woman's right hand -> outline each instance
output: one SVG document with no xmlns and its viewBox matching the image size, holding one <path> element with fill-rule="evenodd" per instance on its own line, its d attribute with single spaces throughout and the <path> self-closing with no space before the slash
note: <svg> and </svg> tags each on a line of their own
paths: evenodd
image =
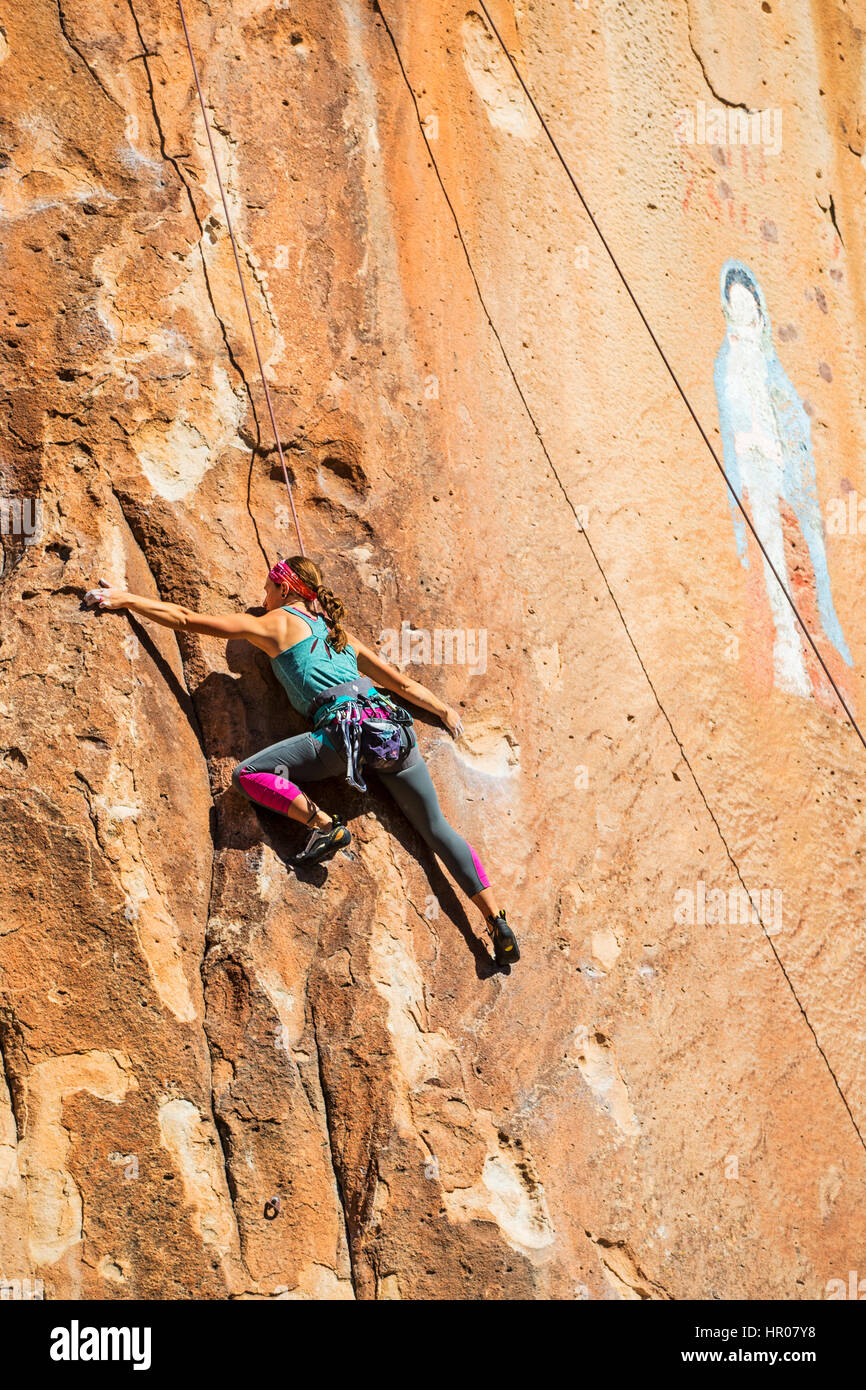
<svg viewBox="0 0 866 1390">
<path fill-rule="evenodd" d="M 87 606 L 95 607 L 101 610 L 115 611 L 126 607 L 131 595 L 121 589 L 109 586 L 104 579 L 99 579 L 97 587 L 87 591 L 84 597 L 84 601 Z"/>
<path fill-rule="evenodd" d="M 451 707 L 447 707 L 442 717 L 445 724 L 452 736 L 456 739 L 462 736 L 464 729 L 461 716 L 455 708 Z"/>
</svg>

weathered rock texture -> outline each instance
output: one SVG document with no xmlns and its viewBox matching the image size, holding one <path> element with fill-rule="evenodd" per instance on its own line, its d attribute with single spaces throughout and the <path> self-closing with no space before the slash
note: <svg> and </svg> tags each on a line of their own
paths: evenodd
<svg viewBox="0 0 866 1390">
<path fill-rule="evenodd" d="M 268 559 L 295 547 L 178 17 L 171 0 L 3 0 L 2 24 L 3 495 L 42 500 L 42 536 L 32 545 L 4 529 L 1 734 L 3 891 L 0 997 L 0 1275 L 42 1278 L 47 1297 L 538 1298 L 813 1298 L 862 1260 L 866 1230 L 866 979 L 863 943 L 863 749 L 825 690 L 807 698 L 778 687 L 757 558 L 740 565 L 724 486 L 481 13 L 462 4 L 383 1 L 384 18 L 364 0 L 189 0 L 189 18 L 308 548 L 370 641 L 389 629 L 487 629 L 487 669 L 429 664 L 412 672 L 465 711 L 464 742 L 418 714 L 421 739 L 446 810 L 479 849 L 518 929 L 525 958 L 509 977 L 493 972 L 472 910 L 388 801 L 326 784 L 323 800 L 352 817 L 354 853 L 300 879 L 285 865 L 300 832 L 242 801 L 229 782 L 239 757 L 300 728 L 260 653 L 80 608 L 81 593 L 99 577 L 210 612 L 258 603 Z M 492 11 L 707 429 L 722 448 L 712 367 L 725 332 L 717 284 L 726 259 L 744 260 L 762 286 L 780 359 L 810 414 L 820 507 L 863 493 L 864 188 L 862 102 L 864 5 L 494 1 Z M 866 637 L 860 590 L 863 537 L 826 533 L 834 605 L 853 657 L 846 688 L 861 710 Z M 678 111 L 781 110 L 782 151 L 677 139 Z M 698 888 L 782 892 L 782 920 L 690 924 L 675 905 Z M 788 525 L 789 558 L 805 607 L 813 591 Z"/>
</svg>

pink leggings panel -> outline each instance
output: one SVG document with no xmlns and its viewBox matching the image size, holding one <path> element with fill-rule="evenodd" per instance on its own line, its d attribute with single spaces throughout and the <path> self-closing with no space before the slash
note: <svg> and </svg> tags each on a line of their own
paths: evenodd
<svg viewBox="0 0 866 1390">
<path fill-rule="evenodd" d="M 473 847 L 467 841 L 474 866 L 479 878 L 482 888 L 487 888 L 490 886 L 488 878 L 482 864 Z"/>
<path fill-rule="evenodd" d="M 287 805 L 293 801 L 302 792 L 298 786 L 286 778 L 272 773 L 243 771 L 238 774 L 238 779 L 244 791 L 253 800 L 272 810 L 285 814 Z"/>
</svg>

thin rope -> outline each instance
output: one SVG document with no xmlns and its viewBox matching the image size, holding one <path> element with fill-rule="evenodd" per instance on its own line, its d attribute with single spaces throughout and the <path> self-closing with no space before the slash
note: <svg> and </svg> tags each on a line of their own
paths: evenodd
<svg viewBox="0 0 866 1390">
<path fill-rule="evenodd" d="M 238 250 L 211 132 L 196 62 L 185 16 L 182 0 L 178 0 L 178 6 L 207 137 L 226 221 L 258 366 L 276 446 L 282 468 L 301 555 L 305 554 L 291 486 L 280 440 L 275 416 L 246 289 Z"/>
<path fill-rule="evenodd" d="M 615 269 L 675 386 L 757 543 L 766 561 L 788 602 L 813 651 L 862 745 L 866 750 L 866 740 L 852 712 L 830 672 L 795 603 L 772 561 L 711 442 L 662 347 L 584 196 L 544 117 L 491 17 L 484 0 L 479 0 L 480 6 L 536 115 L 552 147 Z"/>
</svg>

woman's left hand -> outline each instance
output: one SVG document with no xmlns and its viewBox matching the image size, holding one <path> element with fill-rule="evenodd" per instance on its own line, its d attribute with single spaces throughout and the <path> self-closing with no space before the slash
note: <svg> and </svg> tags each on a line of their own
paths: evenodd
<svg viewBox="0 0 866 1390">
<path fill-rule="evenodd" d="M 89 606 L 111 611 L 125 608 L 130 596 L 125 590 L 108 586 L 105 580 L 99 579 L 97 588 L 88 590 L 84 597 L 84 602 Z"/>
<path fill-rule="evenodd" d="M 451 734 L 456 739 L 462 736 L 464 729 L 461 716 L 457 710 L 452 707 L 448 707 L 443 716 L 443 721 Z"/>
</svg>

